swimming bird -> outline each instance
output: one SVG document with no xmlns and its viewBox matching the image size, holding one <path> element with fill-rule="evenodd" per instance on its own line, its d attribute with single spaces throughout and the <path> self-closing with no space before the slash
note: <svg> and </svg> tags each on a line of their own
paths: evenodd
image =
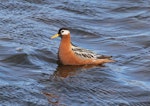
<svg viewBox="0 0 150 106">
<path fill-rule="evenodd" d="M 71 43 L 71 39 L 70 32 L 67 28 L 63 28 L 59 29 L 58 33 L 52 36 L 51 39 L 53 39 L 57 37 L 61 37 L 61 42 L 59 47 L 58 56 L 60 63 L 64 65 L 100 65 L 104 63 L 113 62 L 114 62 L 111 58 L 111 56 L 106 56 L 97 54 L 89 50 L 85 49 L 75 46 Z"/>
</svg>

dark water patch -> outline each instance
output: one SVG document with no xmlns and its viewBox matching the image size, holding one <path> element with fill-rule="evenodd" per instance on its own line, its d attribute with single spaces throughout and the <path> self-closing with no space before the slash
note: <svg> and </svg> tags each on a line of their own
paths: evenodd
<svg viewBox="0 0 150 106">
<path fill-rule="evenodd" d="M 48 0 L 25 0 L 25 1 L 30 3 L 41 4 L 39 5 L 44 4 L 48 3 Z"/>
<path fill-rule="evenodd" d="M 134 37 L 129 37 L 129 41 L 133 43 L 138 46 L 143 46 L 141 47 L 146 49 L 147 47 L 147 51 L 149 49 L 150 45 L 149 41 L 150 37 L 146 35 L 141 34 L 143 35 L 132 36 Z"/>
<path fill-rule="evenodd" d="M 54 25 L 59 27 L 60 26 L 66 26 L 67 27 L 68 22 L 64 20 L 58 19 L 52 19 L 48 17 L 46 19 L 46 17 L 42 15 L 43 16 L 33 17 L 32 18 L 32 19 L 38 22 L 43 23 L 49 25 L 53 24 Z"/>
<path fill-rule="evenodd" d="M 44 50 L 36 50 L 36 52 L 31 52 L 30 54 L 22 53 L 18 53 L 10 56 L 10 53 L 6 55 L 5 53 L 5 58 L 2 59 L 1 62 L 7 64 L 14 66 L 23 67 L 27 67 L 25 68 L 29 67 L 35 69 L 39 69 L 41 66 L 41 68 L 46 66 L 42 66 L 44 65 L 48 65 L 47 66 L 52 64 L 55 63 L 56 65 L 57 61 L 57 54 L 53 54 L 53 52 L 46 50 L 42 49 Z"/>
<path fill-rule="evenodd" d="M 56 65 L 57 61 L 57 54 L 52 53 L 54 52 L 49 51 L 42 49 L 44 50 L 36 50 L 36 52 L 32 54 L 30 54 L 30 58 L 33 63 L 38 65 L 39 64 L 43 64 L 44 66 L 44 63 L 48 65 L 55 63 Z"/>
<path fill-rule="evenodd" d="M 150 11 L 147 11 L 145 12 L 135 16 L 132 17 L 135 18 L 139 20 L 144 21 L 144 22 L 149 21 L 150 17 L 147 13 Z M 147 22 L 147 24 L 148 24 L 148 23 Z"/>
<path fill-rule="evenodd" d="M 128 6 L 124 6 L 126 7 L 121 6 L 121 7 L 116 8 L 113 10 L 111 11 L 116 12 L 120 12 L 118 13 L 122 12 L 126 12 L 124 13 L 130 12 L 128 13 L 136 11 L 137 12 L 140 10 L 145 10 L 150 9 L 149 7 L 144 6 L 138 7 L 140 6 L 132 6 L 134 7 Z"/>
<path fill-rule="evenodd" d="M 25 65 L 30 66 L 31 65 L 32 66 L 33 65 L 28 58 L 28 55 L 23 53 L 24 54 L 16 54 L 6 58 L 7 59 L 0 60 L 5 63 L 9 63 L 13 65 Z"/>
<path fill-rule="evenodd" d="M 84 7 L 84 5 L 81 5 L 81 7 L 80 6 L 78 10 L 76 9 L 76 5 L 72 4 L 68 4 L 66 8 L 66 6 L 60 6 L 55 9 L 58 9 L 70 12 L 71 13 L 83 15 L 87 15 L 91 16 L 95 15 L 94 11 L 93 11 L 89 8 L 84 9 L 86 8 L 81 8 Z"/>
<path fill-rule="evenodd" d="M 0 46 L 0 52 L 1 50 L 0 55 L 0 60 L 2 60 L 6 58 L 8 56 L 13 54 L 11 53 L 15 53 L 15 50 L 12 49 L 12 47 Z"/>
</svg>

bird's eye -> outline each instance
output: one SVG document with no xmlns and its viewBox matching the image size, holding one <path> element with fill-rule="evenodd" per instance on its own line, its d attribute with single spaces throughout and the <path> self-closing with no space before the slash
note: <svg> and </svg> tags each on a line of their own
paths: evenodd
<svg viewBox="0 0 150 106">
<path fill-rule="evenodd" d="M 63 33 L 65 31 L 63 30 L 60 32 Z"/>
</svg>

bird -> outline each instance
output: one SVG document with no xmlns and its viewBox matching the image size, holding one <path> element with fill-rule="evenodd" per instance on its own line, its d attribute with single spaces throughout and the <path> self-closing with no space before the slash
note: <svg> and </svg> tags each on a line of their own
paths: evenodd
<svg viewBox="0 0 150 106">
<path fill-rule="evenodd" d="M 52 36 L 50 39 L 53 39 L 59 37 L 61 38 L 61 40 L 58 52 L 58 59 L 60 64 L 65 65 L 101 65 L 105 63 L 113 62 L 115 61 L 111 59 L 112 57 L 113 56 L 108 56 L 97 54 L 94 52 L 87 49 L 82 48 L 74 45 L 73 44 L 71 41 L 71 37 L 70 32 L 68 28 L 60 28 L 58 31 L 58 33 Z"/>
</svg>

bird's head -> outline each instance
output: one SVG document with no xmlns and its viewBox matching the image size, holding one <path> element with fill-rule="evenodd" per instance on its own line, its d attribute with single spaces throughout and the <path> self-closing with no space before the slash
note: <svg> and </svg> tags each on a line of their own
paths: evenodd
<svg viewBox="0 0 150 106">
<path fill-rule="evenodd" d="M 52 36 L 51 39 L 53 39 L 57 37 L 61 37 L 61 38 L 65 36 L 69 36 L 70 35 L 70 31 L 66 28 L 63 28 L 59 29 L 58 33 Z"/>
</svg>

